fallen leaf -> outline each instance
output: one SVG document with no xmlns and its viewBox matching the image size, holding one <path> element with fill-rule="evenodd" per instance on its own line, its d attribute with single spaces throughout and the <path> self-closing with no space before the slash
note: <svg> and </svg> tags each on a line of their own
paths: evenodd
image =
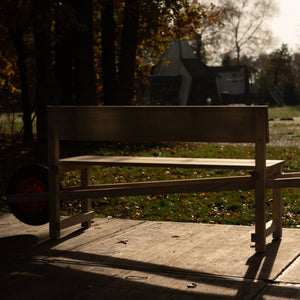
<svg viewBox="0 0 300 300">
<path fill-rule="evenodd" d="M 128 240 L 121 240 L 116 243 L 127 244 L 128 242 Z"/>
</svg>

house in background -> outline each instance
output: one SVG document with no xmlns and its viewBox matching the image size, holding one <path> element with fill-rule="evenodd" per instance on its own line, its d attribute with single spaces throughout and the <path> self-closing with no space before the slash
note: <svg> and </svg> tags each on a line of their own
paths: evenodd
<svg viewBox="0 0 300 300">
<path fill-rule="evenodd" d="M 192 49 L 186 40 L 178 40 L 168 48 L 161 58 L 159 64 L 155 67 L 151 78 L 150 87 L 150 95 L 152 103 L 161 104 L 186 105 L 201 105 L 206 104 L 207 98 L 218 98 L 218 92 L 216 82 L 217 75 L 215 71 L 206 66 L 200 59 L 195 56 Z"/>
<path fill-rule="evenodd" d="M 234 66 L 211 67 L 209 68 L 215 71 L 218 75 L 217 80 L 217 85 L 220 98 L 222 103 L 227 104 L 237 103 L 250 104 L 253 102 L 253 96 L 255 92 L 255 70 L 250 68 L 245 65 L 232 65 Z"/>
<path fill-rule="evenodd" d="M 159 104 L 180 105 L 190 105 L 223 104 L 240 103 L 249 104 L 252 102 L 252 96 L 255 91 L 254 76 L 255 72 L 246 66 L 211 67 L 207 66 L 198 58 L 195 55 L 187 40 L 176 40 L 173 44 L 169 46 L 161 58 L 159 64 L 155 67 L 151 77 L 149 95 L 151 103 Z"/>
</svg>

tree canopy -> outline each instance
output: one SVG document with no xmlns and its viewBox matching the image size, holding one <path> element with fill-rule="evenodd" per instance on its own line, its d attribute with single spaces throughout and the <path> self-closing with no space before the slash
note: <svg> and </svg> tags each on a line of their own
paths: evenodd
<svg viewBox="0 0 300 300">
<path fill-rule="evenodd" d="M 205 26 L 200 30 L 201 40 L 209 61 L 212 63 L 220 64 L 220 59 L 224 53 L 228 53 L 231 57 L 235 57 L 238 64 L 242 56 L 258 56 L 260 53 L 265 51 L 267 47 L 270 49 L 272 45 L 273 35 L 269 27 L 269 21 L 278 13 L 278 8 L 274 0 L 243 0 L 239 1 L 229 0 L 218 0 L 216 6 L 219 10 L 224 9 L 224 16 L 222 20 L 223 26 L 219 27 L 213 26 Z M 204 3 L 209 3 L 211 0 L 203 0 Z"/>
<path fill-rule="evenodd" d="M 134 94 L 138 82 L 148 80 L 152 68 L 173 37 L 180 38 L 192 36 L 203 26 L 204 22 L 219 22 L 220 14 L 213 10 L 213 6 L 207 9 L 196 1 L 180 0 L 100 0 L 96 1 L 66 0 L 2 0 L 0 12 L 1 26 L 0 52 L 1 66 L 1 89 L 5 88 L 11 93 L 21 92 L 24 127 L 24 140 L 32 141 L 31 115 L 34 110 L 38 114 L 38 137 L 45 137 L 45 107 L 50 104 L 86 105 L 102 103 L 106 105 L 133 104 Z M 10 48 L 14 48 L 13 52 L 6 51 L 7 40 Z"/>
<path fill-rule="evenodd" d="M 297 84 L 297 72 L 295 66 L 299 65 L 299 62 L 297 61 L 298 55 L 292 56 L 286 44 L 282 44 L 281 48 L 276 49 L 269 54 L 261 54 L 257 60 L 257 64 L 259 71 L 257 82 L 257 93 L 259 97 L 267 102 L 272 102 L 271 97 L 275 91 L 280 91 L 282 99 L 282 103 L 291 105 L 299 103 L 299 87 Z"/>
</svg>

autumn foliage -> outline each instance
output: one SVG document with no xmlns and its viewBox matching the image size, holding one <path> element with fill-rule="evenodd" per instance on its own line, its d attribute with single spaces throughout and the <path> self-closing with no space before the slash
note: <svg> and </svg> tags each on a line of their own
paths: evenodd
<svg viewBox="0 0 300 300">
<path fill-rule="evenodd" d="M 42 139 L 46 129 L 42 123 L 45 118 L 45 106 L 49 104 L 87 105 L 92 104 L 128 105 L 134 102 L 136 89 L 140 83 L 147 84 L 152 67 L 173 38 L 192 37 L 203 24 L 221 22 L 223 12 L 212 5 L 206 8 L 196 1 L 179 0 L 158 0 L 154 1 L 128 0 L 71 1 L 67 0 L 56 1 L 52 0 L 2 0 L 0 12 L 0 45 L 0 73 L 1 105 L 3 106 L 7 94 L 18 101 L 20 108 L 23 112 L 24 128 L 24 139 L 28 141 L 32 139 L 31 116 L 35 110 L 38 118 L 38 137 Z"/>
</svg>

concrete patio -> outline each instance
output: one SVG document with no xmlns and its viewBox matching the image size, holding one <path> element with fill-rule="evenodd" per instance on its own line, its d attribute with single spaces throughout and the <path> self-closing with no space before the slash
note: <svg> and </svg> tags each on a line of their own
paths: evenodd
<svg viewBox="0 0 300 300">
<path fill-rule="evenodd" d="M 23 224 L 10 214 L 0 214 L 0 264 L 1 299 L 8 299 L 268 299 L 300 299 L 300 229 L 284 229 L 282 241 L 274 241 L 270 238 L 266 253 L 256 254 L 250 242 L 250 237 L 253 227 L 242 226 L 142 221 L 111 219 L 95 219 L 91 228 L 86 230 L 76 226 L 64 230 L 62 238 L 58 240 L 48 240 L 48 224 L 34 227 Z"/>
</svg>

